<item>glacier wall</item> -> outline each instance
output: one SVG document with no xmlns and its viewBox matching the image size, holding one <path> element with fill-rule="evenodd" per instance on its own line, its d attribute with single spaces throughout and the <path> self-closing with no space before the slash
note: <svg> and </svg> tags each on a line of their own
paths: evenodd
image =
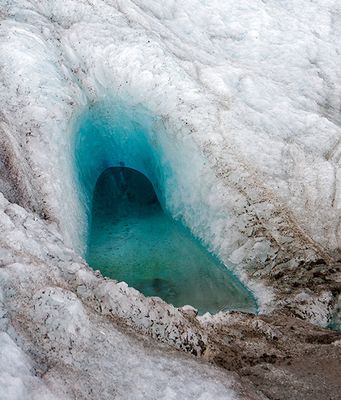
<svg viewBox="0 0 341 400">
<path fill-rule="evenodd" d="M 72 138 L 81 115 L 92 105 L 114 99 L 136 111 L 142 106 L 152 117 L 150 122 L 156 145 L 165 148 L 171 143 L 173 147 L 167 154 L 169 164 L 182 173 L 176 176 L 181 189 L 171 203 L 173 215 L 183 215 L 194 234 L 202 238 L 221 259 L 241 266 L 240 275 L 244 279 L 260 281 L 278 266 L 290 272 L 300 260 L 323 259 L 329 262 L 339 257 L 340 238 L 339 217 L 341 204 L 339 184 L 341 78 L 339 73 L 340 35 L 339 8 L 333 1 L 248 1 L 238 4 L 231 0 L 206 2 L 191 0 L 179 7 L 175 0 L 161 6 L 157 1 L 62 1 L 4 1 L 1 13 L 0 40 L 1 70 L 1 123 L 2 156 L 1 172 L 11 171 L 0 185 L 5 195 L 58 224 L 66 242 L 81 250 L 79 234 L 84 227 L 84 215 L 74 186 Z M 242 276 L 246 269 L 249 275 Z"/>
</svg>

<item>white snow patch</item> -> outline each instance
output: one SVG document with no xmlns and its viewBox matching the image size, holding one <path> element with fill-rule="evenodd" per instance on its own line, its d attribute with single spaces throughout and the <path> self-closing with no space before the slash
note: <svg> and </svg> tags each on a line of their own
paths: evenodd
<svg viewBox="0 0 341 400">
<path fill-rule="evenodd" d="M 58 400 L 48 389 L 41 379 L 37 378 L 28 358 L 25 354 L 16 344 L 6 332 L 0 332 L 0 380 L 1 400 L 8 400 Z"/>
</svg>

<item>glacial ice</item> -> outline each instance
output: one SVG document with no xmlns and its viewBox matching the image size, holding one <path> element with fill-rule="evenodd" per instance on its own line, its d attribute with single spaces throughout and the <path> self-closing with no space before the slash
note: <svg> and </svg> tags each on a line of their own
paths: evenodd
<svg viewBox="0 0 341 400">
<path fill-rule="evenodd" d="M 195 177 L 201 174 L 205 163 L 203 159 L 184 144 L 179 148 L 175 146 L 170 137 L 160 130 L 160 122 L 142 107 L 130 107 L 122 101 L 112 99 L 110 102 L 93 104 L 80 118 L 79 126 L 73 137 L 74 166 L 81 207 L 85 216 L 84 231 L 81 240 L 89 249 L 86 259 L 93 268 L 101 270 L 105 276 L 124 281 L 137 288 L 145 287 L 149 295 L 158 295 L 157 291 L 151 289 L 152 280 L 160 279 L 173 287 L 161 289 L 159 296 L 178 306 L 189 304 L 198 308 L 201 313 L 206 311 L 215 312 L 221 309 L 239 309 L 251 311 L 257 310 L 250 294 L 231 273 L 220 272 L 222 265 L 202 249 L 200 243 L 192 239 L 188 233 L 170 222 L 174 217 L 180 225 L 188 220 L 200 222 L 201 215 L 205 214 L 206 204 L 201 202 L 202 196 L 209 188 L 205 188 L 205 183 Z M 119 224 L 116 220 L 116 215 L 137 211 L 135 207 L 132 211 L 128 199 L 122 202 L 116 201 L 121 190 L 116 184 L 109 184 L 113 179 L 108 178 L 102 190 L 102 196 L 96 196 L 95 185 L 106 171 L 114 167 L 119 167 L 137 171 L 148 177 L 162 208 L 170 217 L 163 217 L 163 212 L 154 214 L 153 229 L 147 224 L 140 223 L 145 220 L 139 217 L 129 224 L 129 215 Z M 138 244 L 134 246 L 134 234 L 137 230 L 136 225 L 144 230 Z M 92 221 L 93 207 L 100 207 L 97 220 Z M 138 207 L 139 213 L 150 214 L 150 207 Z M 138 196 L 148 196 L 144 192 L 148 187 L 130 195 Z M 191 286 L 181 288 L 180 281 L 192 282 Z M 165 235 L 172 235 L 174 243 L 170 244 Z M 160 246 L 156 251 L 148 247 L 152 244 Z M 191 157 L 191 170 L 188 174 L 188 158 Z M 88 228 L 92 226 L 96 227 L 89 236 Z M 153 231 L 162 228 L 156 236 Z M 154 274 L 150 273 L 155 262 Z M 143 275 L 147 280 L 143 287 Z M 199 292 L 204 300 L 198 299 Z M 121 192 L 123 197 L 130 194 Z M 111 239 L 116 233 L 117 239 Z M 129 249 L 129 256 L 124 249 Z M 148 268 L 143 266 L 149 264 Z"/>
<path fill-rule="evenodd" d="M 49 229 L 67 245 L 84 252 L 82 234 L 86 228 L 86 214 L 75 188 L 73 140 L 81 115 L 98 104 L 126 104 L 125 113 L 143 111 L 152 118 L 142 123 L 151 123 L 154 144 L 167 151 L 167 164 L 175 167 L 178 190 L 166 200 L 173 217 L 181 215 L 187 225 L 223 262 L 235 264 L 237 275 L 253 289 L 263 311 L 268 310 L 274 297 L 262 282 L 275 264 L 285 271 L 298 267 L 300 260 L 318 259 L 336 260 L 341 243 L 340 220 L 341 201 L 340 176 L 341 40 L 340 5 L 333 0 L 246 0 L 242 2 L 213 0 L 160 1 L 154 0 L 2 0 L 0 6 L 0 140 L 0 189 L 11 202 L 17 203 L 51 222 Z M 0 206 L 8 211 L 0 213 L 2 251 L 3 275 L 19 259 L 28 265 L 23 275 L 32 297 L 37 290 L 29 278 L 38 261 L 52 269 L 47 253 L 61 260 L 76 262 L 64 245 L 47 240 L 47 232 L 37 228 L 38 222 L 17 206 L 4 204 Z M 314 303 L 312 320 L 322 324 L 328 323 L 328 293 L 319 301 L 303 292 L 302 308 Z M 116 307 L 121 298 L 116 285 L 109 284 L 93 290 Z M 127 289 L 124 311 L 134 310 L 134 321 L 138 320 L 136 298 L 147 309 L 148 302 Z M 85 281 L 94 279 L 91 272 L 83 270 L 77 274 L 83 303 L 90 293 Z M 20 308 L 9 289 L 5 299 L 11 306 Z M 18 291 L 22 282 L 17 274 L 11 283 Z M 64 382 L 55 381 L 51 378 L 50 385 L 62 389 Z M 47 287 L 51 277 L 47 273 L 41 288 Z M 172 399 L 175 384 L 164 396 Z M 24 304 L 27 299 L 22 292 L 18 299 Z M 178 364 L 171 364 L 169 371 L 177 370 Z M 54 278 L 62 285 L 59 271 Z"/>
</svg>

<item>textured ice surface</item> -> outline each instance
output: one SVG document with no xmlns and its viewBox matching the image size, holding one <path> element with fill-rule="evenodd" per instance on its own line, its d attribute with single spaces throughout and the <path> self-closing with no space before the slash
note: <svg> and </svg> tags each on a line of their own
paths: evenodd
<svg viewBox="0 0 341 400">
<path fill-rule="evenodd" d="M 0 194 L 0 221 L 1 225 L 0 274 L 1 295 L 0 300 L 0 400 L 109 399 L 155 399 L 232 400 L 237 398 L 238 381 L 234 375 L 213 367 L 152 340 L 149 336 L 160 337 L 167 343 L 180 348 L 182 342 L 200 352 L 199 342 L 206 345 L 203 329 L 186 318 L 185 314 L 160 300 L 147 299 L 135 290 L 124 285 L 106 281 L 81 264 L 81 259 L 71 250 L 65 247 L 55 230 L 55 226 L 43 223 L 20 207 L 10 204 Z M 148 334 L 144 337 L 138 336 L 136 332 Z M 126 329 L 129 324 L 134 329 Z M 118 321 L 126 321 L 123 325 Z"/>
<path fill-rule="evenodd" d="M 57 399 L 40 379 L 36 377 L 35 372 L 28 358 L 22 350 L 16 344 L 6 332 L 0 332 L 0 387 L 1 399 L 6 400 L 19 400 L 23 399 L 40 400 L 55 400 Z"/>
<path fill-rule="evenodd" d="M 175 217 L 181 213 L 189 228 L 225 261 L 229 259 L 235 263 L 242 278 L 250 279 L 253 290 L 259 289 L 259 280 L 279 265 L 287 274 L 291 267 L 297 268 L 300 259 L 336 257 L 340 246 L 340 170 L 341 28 L 339 3 L 333 0 L 244 0 L 179 1 L 127 0 L 1 0 L 0 11 L 0 100 L 1 104 L 0 125 L 0 186 L 6 197 L 56 222 L 58 226 L 52 226 L 54 238 L 60 232 L 65 241 L 81 250 L 86 216 L 80 205 L 74 185 L 72 135 L 77 131 L 79 116 L 93 105 L 107 100 L 127 104 L 128 110 L 144 107 L 153 117 L 154 144 L 166 151 L 169 163 L 182 173 L 172 212 Z M 151 322 L 158 318 L 160 309 L 130 289 L 104 281 L 99 284 L 84 266 L 77 269 L 75 258 L 60 244 L 56 244 L 32 217 L 25 220 L 25 211 L 15 206 L 4 205 L 9 210 L 0 214 L 3 265 L 2 273 L 9 281 L 6 297 L 14 319 L 25 326 L 26 321 L 18 312 L 34 299 L 34 292 L 51 285 L 53 265 L 57 263 L 75 284 L 72 290 L 86 303 L 95 304 L 105 314 L 130 315 L 132 326 L 154 336 L 161 335 L 169 340 L 175 326 L 179 329 L 180 314 L 162 303 L 161 311 L 173 310 L 177 323 L 167 321 L 171 329 Z M 49 374 L 57 389 L 71 390 L 67 377 L 79 378 L 62 365 L 58 373 L 52 369 Z M 319 300 L 313 308 L 313 320 L 325 321 L 326 309 Z M 44 336 L 36 335 L 37 344 L 29 345 L 33 353 L 46 354 L 38 346 Z M 108 362 L 102 392 L 105 399 L 104 383 L 112 381 L 110 364 L 118 357 Z M 309 309 L 311 297 L 302 294 L 302 308 Z M 176 363 L 164 376 L 165 383 L 180 366 Z M 263 290 L 258 290 L 262 307 L 269 299 Z M 40 260 L 47 270 L 45 282 L 41 282 Z M 9 267 L 20 259 L 25 266 Z M 163 397 L 172 397 L 175 384 Z M 249 274 L 243 273 L 248 265 L 255 266 Z M 83 379 L 84 391 L 92 387 Z M 23 328 L 22 336 L 33 330 Z M 73 301 L 65 294 L 66 304 Z M 75 362 L 84 372 L 84 364 Z M 95 362 L 93 371 L 101 370 Z M 47 365 L 54 365 L 52 356 Z M 57 269 L 56 281 L 61 277 Z M 98 333 L 100 322 L 94 328 Z"/>
<path fill-rule="evenodd" d="M 117 167 L 105 170 L 98 179 L 94 193 L 91 228 L 86 259 L 90 266 L 101 271 L 103 275 L 120 281 L 124 281 L 148 296 L 158 296 L 174 306 L 180 307 L 189 304 L 198 309 L 200 313 L 214 313 L 220 310 L 238 310 L 256 312 L 256 304 L 251 294 L 226 267 L 207 251 L 203 245 L 190 234 L 181 223 L 173 220 L 162 209 L 150 181 L 138 171 L 127 168 Z"/>
</svg>

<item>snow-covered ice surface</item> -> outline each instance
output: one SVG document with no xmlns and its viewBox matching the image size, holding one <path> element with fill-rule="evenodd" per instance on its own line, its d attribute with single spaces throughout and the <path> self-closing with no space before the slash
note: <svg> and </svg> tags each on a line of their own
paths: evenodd
<svg viewBox="0 0 341 400">
<path fill-rule="evenodd" d="M 341 71 L 341 7 L 336 0 L 246 0 L 242 2 L 214 0 L 159 1 L 155 0 L 0 0 L 0 189 L 9 200 L 55 223 L 53 236 L 59 235 L 65 244 L 82 253 L 86 228 L 86 208 L 78 196 L 74 168 L 74 137 L 79 127 L 79 117 L 96 103 L 125 104 L 133 120 L 141 106 L 153 117 L 148 127 L 151 141 L 162 156 L 161 165 L 170 168 L 165 195 L 167 206 L 173 216 L 178 217 L 224 261 L 233 263 L 239 276 L 255 293 L 263 312 L 274 306 L 277 291 L 264 286 L 264 280 L 275 268 L 285 275 L 298 268 L 301 260 L 323 259 L 327 262 L 337 259 L 340 247 Z M 102 279 L 99 285 L 94 274 L 62 244 L 49 243 L 45 230 L 35 232 L 37 222 L 22 209 L 5 204 L 7 211 L 1 213 L 1 241 L 4 245 L 1 278 L 5 299 L 15 316 L 23 310 L 17 330 L 7 327 L 13 340 L 17 338 L 20 347 L 38 359 L 39 354 L 50 354 L 46 365 L 52 365 L 53 351 L 63 352 L 66 348 L 64 329 L 76 347 L 92 343 L 102 323 L 95 311 L 89 319 L 87 307 L 94 303 L 99 311 L 130 321 L 130 326 L 181 348 L 184 342 L 182 335 L 190 338 L 190 348 L 200 354 L 203 331 L 193 333 L 180 311 L 169 308 L 176 321 L 170 330 L 150 323 L 164 312 L 168 306 L 153 299 L 144 299 L 132 289 Z M 288 293 L 288 304 L 302 302 L 303 312 L 312 309 L 305 317 L 326 325 L 331 302 L 329 292 L 319 295 Z M 169 361 L 159 382 L 169 382 L 163 398 L 181 397 L 170 377 L 185 362 Z M 31 378 L 38 389 L 43 383 L 32 375 L 29 363 L 19 349 L 15 360 L 20 370 L 20 387 L 25 388 Z M 41 372 L 42 379 L 58 391 L 64 386 L 60 383 L 57 367 Z M 128 339 L 113 332 L 108 341 L 108 357 L 114 354 L 115 340 L 126 346 Z M 198 368 L 193 360 L 193 367 L 180 369 L 185 377 L 200 385 Z M 214 371 L 210 397 L 217 398 L 225 389 Z M 83 362 L 74 358 L 70 374 L 76 383 Z M 62 319 L 50 321 L 47 314 L 56 309 L 61 310 Z M 157 371 L 157 356 L 149 348 L 151 369 Z M 38 327 L 28 339 L 25 318 L 29 327 Z M 77 391 L 90 386 L 85 377 Z M 186 396 L 196 398 L 196 384 Z M 91 365 L 96 374 L 101 367 L 94 361 Z M 19 345 L 4 337 L 9 348 Z M 80 326 L 84 327 L 84 336 L 77 335 Z M 53 342 L 60 343 L 56 351 L 51 348 Z M 122 385 L 117 396 L 125 397 Z M 141 319 L 141 306 L 148 317 Z M 61 279 L 54 290 L 53 279 Z M 146 390 L 156 391 L 154 386 L 148 385 Z M 117 366 L 111 358 L 107 365 Z M 17 289 L 22 295 L 13 298 Z"/>
<path fill-rule="evenodd" d="M 36 377 L 33 368 L 24 352 L 20 349 L 7 333 L 1 331 L 0 336 L 0 378 L 1 398 L 7 400 L 18 399 L 55 400 L 57 399 L 48 389 L 44 383 L 40 379 Z"/>
</svg>

